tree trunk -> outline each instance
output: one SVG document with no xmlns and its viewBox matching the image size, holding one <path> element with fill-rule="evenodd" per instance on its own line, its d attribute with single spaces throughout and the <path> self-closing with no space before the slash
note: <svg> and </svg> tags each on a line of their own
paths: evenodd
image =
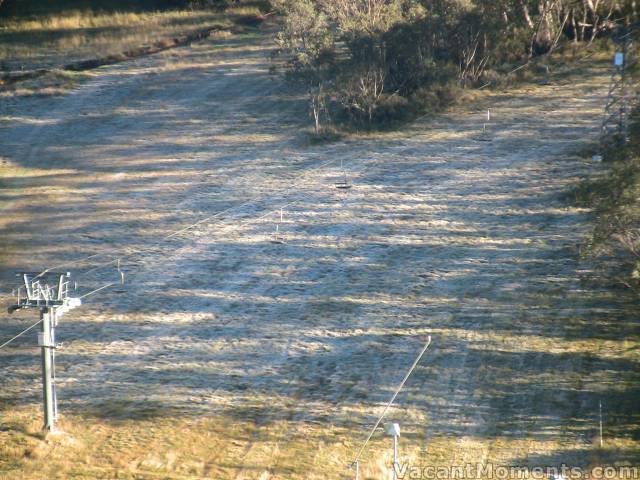
<svg viewBox="0 0 640 480">
<path fill-rule="evenodd" d="M 578 27 L 578 23 L 575 16 L 575 11 L 576 10 L 572 9 L 571 16 L 571 21 L 573 33 L 573 41 L 576 45 L 577 44 L 579 40 Z"/>
<path fill-rule="evenodd" d="M 313 111 L 314 119 L 315 125 L 314 123 L 315 130 L 315 134 L 319 136 L 320 130 L 320 120 L 319 122 L 320 113 L 317 107 L 317 105 L 314 105 Z"/>
<path fill-rule="evenodd" d="M 588 6 L 586 1 L 585 0 L 583 7 L 583 17 L 580 32 L 580 41 L 584 41 L 586 35 L 586 31 L 588 16 Z"/>
<path fill-rule="evenodd" d="M 313 90 L 313 89 L 309 91 L 311 108 L 314 121 L 314 126 L 315 134 L 319 136 L 321 129 L 321 124 L 320 120 L 324 107 L 323 88 L 322 83 L 317 85 L 317 90 Z"/>
<path fill-rule="evenodd" d="M 526 0 L 520 0 L 520 4 L 523 12 L 523 16 L 527 25 L 530 29 L 534 29 L 534 24 L 531 18 Z"/>
</svg>

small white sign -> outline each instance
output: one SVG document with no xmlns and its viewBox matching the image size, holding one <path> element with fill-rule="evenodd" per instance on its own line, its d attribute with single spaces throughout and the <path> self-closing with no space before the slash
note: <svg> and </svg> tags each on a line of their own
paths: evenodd
<svg viewBox="0 0 640 480">
<path fill-rule="evenodd" d="M 392 423 L 387 426 L 387 431 L 386 433 L 391 436 L 400 436 L 400 425 L 397 423 Z"/>
<path fill-rule="evenodd" d="M 614 61 L 615 66 L 622 66 L 624 63 L 624 54 L 620 52 L 619 52 L 615 54 Z"/>
<path fill-rule="evenodd" d="M 41 347 L 46 346 L 45 340 L 45 336 L 43 332 L 39 332 L 38 335 L 38 346 Z"/>
</svg>

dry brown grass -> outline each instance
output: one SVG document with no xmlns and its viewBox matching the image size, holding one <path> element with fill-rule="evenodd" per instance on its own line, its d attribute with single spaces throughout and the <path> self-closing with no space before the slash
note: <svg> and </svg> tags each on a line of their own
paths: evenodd
<svg viewBox="0 0 640 480">
<path fill-rule="evenodd" d="M 45 439 L 40 429 L 41 412 L 37 406 L 14 408 L 9 412 L 3 412 L 3 429 L 0 433 L 0 479 L 27 480 L 51 478 L 68 479 L 116 478 L 121 479 L 199 479 L 312 480 L 353 478 L 353 473 L 348 467 L 366 432 L 339 425 L 283 418 L 271 421 L 251 413 L 267 403 L 277 410 L 274 399 L 255 398 L 254 407 L 216 412 L 201 417 L 184 416 L 156 405 L 138 405 L 114 399 L 105 402 L 99 407 L 109 418 L 91 416 L 100 410 L 88 411 L 86 415 L 64 415 L 59 424 L 61 431 Z M 544 439 L 514 438 L 497 435 L 489 441 L 471 436 L 424 436 L 428 420 L 417 410 L 403 410 L 403 436 L 400 441 L 400 463 L 418 467 L 444 468 L 469 464 L 511 465 L 514 458 L 524 458 L 532 452 L 540 456 L 564 450 L 567 465 L 574 461 L 592 466 L 607 464 L 607 454 L 597 446 L 597 438 L 588 446 L 576 446 L 574 453 L 553 436 Z M 361 460 L 361 480 L 386 480 L 389 476 L 391 460 L 391 440 L 380 432 L 369 445 Z M 607 452 L 637 449 L 638 443 L 629 439 L 607 439 Z M 365 413 L 358 408 L 348 414 L 352 416 Z M 499 457 L 495 454 L 508 451 L 512 456 Z M 585 458 L 585 447 L 592 452 Z"/>
<path fill-rule="evenodd" d="M 192 31 L 214 27 L 227 28 L 231 27 L 236 17 L 259 13 L 255 7 L 240 6 L 221 13 L 205 10 L 192 10 L 134 13 L 128 12 L 98 13 L 90 11 L 76 11 L 68 12 L 63 15 L 53 15 L 37 18 L 5 20 L 0 25 L 0 73 L 45 68 L 55 68 L 75 61 L 103 57 L 120 53 L 141 46 L 175 37 Z"/>
</svg>

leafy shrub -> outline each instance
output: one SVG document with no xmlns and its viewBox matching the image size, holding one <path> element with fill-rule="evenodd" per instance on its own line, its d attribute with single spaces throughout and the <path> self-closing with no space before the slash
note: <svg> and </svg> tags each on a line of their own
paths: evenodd
<svg viewBox="0 0 640 480">
<path fill-rule="evenodd" d="M 410 115 L 411 111 L 408 99 L 399 95 L 393 95 L 383 94 L 379 101 L 375 110 L 372 123 L 379 125 L 389 125 L 399 121 L 407 119 Z"/>
</svg>

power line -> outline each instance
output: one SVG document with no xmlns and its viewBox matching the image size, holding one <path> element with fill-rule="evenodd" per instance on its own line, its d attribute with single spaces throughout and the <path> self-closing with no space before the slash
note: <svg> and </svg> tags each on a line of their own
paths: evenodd
<svg viewBox="0 0 640 480">
<path fill-rule="evenodd" d="M 7 341 L 0 345 L 0 349 L 4 348 L 6 346 L 38 325 L 43 321 L 39 319 L 39 321 L 30 326 L 18 334 Z"/>
<path fill-rule="evenodd" d="M 83 299 L 105 289 L 109 287 L 117 284 L 117 282 L 110 282 L 110 283 L 103 285 L 103 286 L 93 290 L 79 297 L 81 299 Z"/>
<path fill-rule="evenodd" d="M 226 226 L 225 230 L 236 230 L 255 223 L 278 211 L 304 201 L 307 196 L 305 196 L 270 209 L 265 213 L 252 219 L 232 225 Z M 97 271 L 120 260 L 134 256 L 138 252 L 134 252 L 126 256 L 115 258 L 104 264 L 80 275 L 85 275 L 90 272 Z M 356 171 L 361 174 L 365 172 L 374 165 L 394 155 L 395 154 L 389 154 L 368 163 L 366 167 Z M 83 299 L 118 283 L 119 282 L 110 282 L 82 296 L 79 298 Z M 187 230 L 205 222 L 202 220 L 181 230 Z M 331 160 L 314 169 L 317 170 L 331 163 L 335 162 L 335 160 Z M 244 202 L 248 204 L 254 201 Z M 289 189 L 293 188 L 293 185 L 288 188 Z M 155 246 L 159 245 L 160 242 L 154 245 Z M 236 207 L 231 207 L 229 210 Z M 220 212 L 217 216 L 223 212 Z"/>
<path fill-rule="evenodd" d="M 378 427 L 382 421 L 388 410 L 393 403 L 409 377 L 431 344 L 431 337 L 429 334 L 427 343 L 425 345 L 414 361 L 411 367 L 395 391 L 392 397 L 385 407 L 382 413 L 355 457 L 351 465 L 355 465 L 359 460 L 361 455 Z"/>
<path fill-rule="evenodd" d="M 168 240 L 192 229 L 204 223 L 212 220 L 230 212 L 245 207 L 254 203 L 266 200 L 271 197 L 276 196 L 299 186 L 307 181 L 304 177 L 333 163 L 337 162 L 337 159 L 332 159 L 321 164 L 302 173 L 299 180 L 282 189 L 274 194 L 261 197 L 256 197 L 218 212 L 177 230 L 171 231 L 154 244 L 145 247 L 145 249 L 156 247 Z M 37 278 L 54 269 L 63 269 L 70 266 L 79 264 L 100 256 L 114 255 L 112 253 L 98 253 L 57 265 L 54 267 L 48 267 L 38 274 Z M 99 270 L 120 260 L 127 259 L 143 251 L 140 249 L 120 256 L 115 255 L 109 260 L 100 264 L 95 268 L 82 272 L 77 278 Z"/>
<path fill-rule="evenodd" d="M 318 166 L 308 170 L 300 175 L 301 179 L 295 182 L 273 195 L 256 198 L 246 201 L 238 205 L 233 206 L 166 235 L 159 241 L 145 248 L 145 250 L 159 246 L 165 241 L 178 235 L 188 231 L 206 222 L 223 215 L 233 210 L 283 194 L 283 192 L 288 192 L 310 180 L 303 178 L 308 176 L 312 173 L 322 169 L 333 163 L 337 162 L 336 158 L 323 163 Z M 77 275 L 76 278 L 80 278 L 114 264 L 120 265 L 122 260 L 129 259 L 137 254 L 143 253 L 143 249 L 140 249 L 121 256 L 113 256 L 109 261 L 104 262 L 93 268 Z M 300 202 L 305 198 L 299 198 L 298 200 L 291 201 L 270 210 L 264 214 L 250 220 L 226 227 L 235 230 L 259 221 L 268 216 L 279 209 L 285 208 Z M 389 153 L 367 163 L 365 167 L 355 171 L 361 174 L 365 172 L 374 165 L 391 157 L 399 153 Z M 118 283 L 119 282 L 110 282 L 79 297 L 83 299 Z M 107 254 L 95 254 L 64 264 L 57 266 L 57 268 L 61 268 L 82 262 L 95 257 Z M 38 275 L 40 276 L 52 269 L 52 267 L 45 270 Z M 222 222 L 217 222 L 213 225 L 218 225 Z"/>
</svg>

